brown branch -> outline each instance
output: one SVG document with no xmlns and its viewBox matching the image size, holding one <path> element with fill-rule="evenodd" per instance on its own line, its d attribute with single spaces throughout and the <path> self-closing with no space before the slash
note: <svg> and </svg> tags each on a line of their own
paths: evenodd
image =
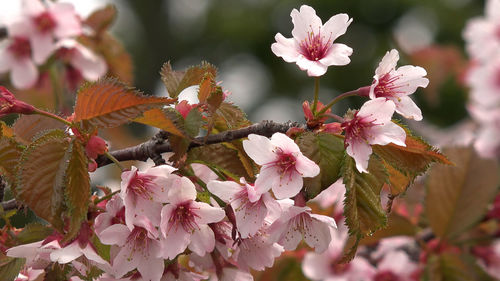
<svg viewBox="0 0 500 281">
<path fill-rule="evenodd" d="M 4 211 L 14 209 L 18 207 L 17 203 L 15 199 L 13 199 L 3 202 L 1 202 L 1 205 L 4 210 Z"/>
<path fill-rule="evenodd" d="M 278 123 L 266 120 L 247 127 L 239 129 L 227 131 L 218 134 L 210 135 L 207 137 L 198 137 L 193 140 L 190 145 L 190 148 L 211 144 L 227 142 L 246 137 L 250 134 L 256 134 L 269 137 L 276 132 L 286 133 L 291 127 L 302 127 L 305 125 L 295 122 Z M 160 153 L 171 152 L 172 148 L 170 144 L 166 139 L 168 135 L 164 132 L 161 132 L 150 140 L 136 146 L 135 146 L 111 152 L 109 153 L 119 161 L 137 160 L 146 162 L 148 158 L 152 158 L 157 165 L 162 163 Z M 102 155 L 95 160 L 100 168 L 101 167 L 112 163 L 109 159 Z"/>
</svg>

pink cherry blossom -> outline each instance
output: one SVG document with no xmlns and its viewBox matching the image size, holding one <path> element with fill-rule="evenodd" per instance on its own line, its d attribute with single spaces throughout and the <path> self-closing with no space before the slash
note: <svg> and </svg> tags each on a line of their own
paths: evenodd
<svg viewBox="0 0 500 281">
<path fill-rule="evenodd" d="M 230 181 L 210 181 L 207 185 L 208 190 L 226 202 L 230 204 L 233 209 L 235 214 L 236 224 L 238 230 L 242 238 L 246 238 L 255 234 L 261 227 L 264 223 L 264 219 L 268 214 L 268 209 L 279 210 L 280 206 L 267 192 L 263 194 L 257 194 L 253 185 L 249 184 L 242 177 L 241 184 Z"/>
<path fill-rule="evenodd" d="M 34 269 L 29 267 L 24 269 L 19 273 L 19 275 L 13 280 L 16 281 L 32 281 L 37 280 L 37 279 L 40 275 L 44 273 L 44 270 L 42 269 Z"/>
<path fill-rule="evenodd" d="M 31 267 L 35 269 L 43 269 L 51 263 L 50 257 L 50 253 L 56 250 L 62 248 L 57 240 L 49 240 L 51 241 L 45 240 L 21 245 L 9 248 L 7 251 L 6 255 L 11 257 L 22 258 L 26 258 L 26 263 L 24 264 L 28 267 Z"/>
<path fill-rule="evenodd" d="M 19 20 L 8 25 L 7 28 L 9 36 L 6 41 L 7 41 L 0 49 L 0 73 L 10 71 L 10 80 L 14 87 L 21 89 L 26 89 L 34 86 L 38 79 L 39 72 L 33 60 L 32 55 L 33 47 L 29 40 L 30 30 L 29 25 L 25 22 Z"/>
<path fill-rule="evenodd" d="M 396 250 L 390 252 L 386 254 L 382 260 L 378 263 L 377 268 L 377 272 L 372 279 L 376 281 L 381 280 L 389 280 L 408 281 L 412 281 L 414 280 L 412 275 L 418 268 L 415 262 L 411 261 L 407 253 L 401 250 Z"/>
<path fill-rule="evenodd" d="M 482 64 L 473 66 L 467 74 L 466 81 L 471 90 L 470 93 L 471 101 L 475 104 L 488 108 L 500 106 L 500 50 L 497 55 L 489 58 L 489 61 Z"/>
<path fill-rule="evenodd" d="M 341 178 L 324 190 L 313 199 L 314 202 L 318 202 L 321 208 L 325 209 L 334 205 L 335 205 L 336 210 L 343 211 L 343 202 L 345 195 L 346 189 L 342 178 Z"/>
<path fill-rule="evenodd" d="M 349 57 L 353 50 L 349 47 L 343 44 L 333 43 L 338 37 L 344 34 L 352 21 L 347 14 L 338 14 L 332 17 L 323 25 L 321 20 L 316 14 L 315 10 L 311 7 L 306 5 L 302 5 L 299 11 L 293 8 L 291 15 L 294 26 L 292 33 L 293 38 L 286 38 L 279 32 L 275 37 L 276 42 L 272 44 L 271 48 L 275 55 L 281 57 L 287 62 L 295 62 L 301 70 L 305 70 L 309 76 L 321 76 L 326 73 L 328 66 L 335 65 L 347 65 L 350 61 Z"/>
<path fill-rule="evenodd" d="M 495 108 L 486 108 L 482 106 L 478 105 L 470 104 L 468 107 L 469 112 L 474 119 L 480 124 L 480 128 L 479 128 L 474 141 L 474 147 L 479 154 L 483 157 L 488 158 L 494 158 L 500 155 L 500 106 Z"/>
<path fill-rule="evenodd" d="M 422 112 L 409 96 L 415 92 L 418 87 L 427 87 L 429 80 L 423 77 L 428 73 L 421 67 L 409 65 L 401 66 L 396 71 L 396 65 L 399 58 L 399 54 L 397 50 L 393 49 L 385 55 L 376 70 L 374 77 L 374 81 L 371 86 L 369 95 L 371 99 L 383 97 L 394 102 L 396 106 L 395 111 L 407 118 L 413 119 L 418 121 L 422 120 Z"/>
<path fill-rule="evenodd" d="M 357 256 L 350 262 L 346 264 L 340 263 L 340 261 L 343 256 L 344 247 L 348 237 L 347 229 L 343 224 L 339 224 L 340 226 L 338 231 L 332 231 L 331 233 L 332 239 L 326 251 L 320 254 L 313 252 L 309 252 L 306 254 L 302 263 L 302 268 L 304 275 L 312 280 L 339 281 L 371 281 L 375 273 L 375 268 L 364 258 Z"/>
<path fill-rule="evenodd" d="M 350 116 L 346 117 L 344 122 L 342 123 L 342 127 L 345 131 L 345 144 L 347 154 L 355 160 L 358 171 L 363 172 L 367 172 L 369 158 L 372 152 L 371 145 L 375 144 L 384 145 L 391 143 L 401 146 L 406 146 L 405 142 L 406 136 L 404 129 L 392 122 L 391 119 L 395 109 L 395 105 L 392 101 L 388 101 L 384 98 L 376 98 L 365 103 L 360 109 Z"/>
<path fill-rule="evenodd" d="M 88 81 L 95 81 L 105 75 L 107 71 L 107 65 L 104 59 L 100 56 L 96 54 L 88 48 L 79 43 L 73 39 L 65 39 L 60 41 L 55 45 L 58 49 L 58 55 L 60 58 L 65 60 L 75 69 Z"/>
<path fill-rule="evenodd" d="M 125 209 L 125 221 L 130 230 L 132 231 L 134 222 L 142 217 L 147 217 L 157 227 L 160 222 L 160 213 L 163 203 L 167 202 L 167 187 L 168 185 L 167 176 L 176 169 L 168 165 L 163 165 L 150 168 L 143 172 L 139 172 L 136 167 L 132 167 L 130 171 L 123 172 L 121 176 L 121 191 L 120 195 L 124 201 Z"/>
<path fill-rule="evenodd" d="M 56 48 L 55 39 L 62 39 L 68 37 L 72 37 L 80 35 L 82 31 L 80 19 L 75 12 L 73 5 L 69 3 L 56 3 L 48 1 L 45 6 L 40 0 L 23 0 L 23 11 L 29 22 L 31 31 L 30 38 L 31 44 L 33 48 L 33 55 L 34 61 L 38 64 L 43 64 Z"/>
<path fill-rule="evenodd" d="M 125 208 L 123 204 L 123 201 L 119 195 L 115 195 L 106 203 L 106 212 L 100 214 L 96 217 L 94 225 L 94 229 L 97 234 L 99 234 L 105 229 L 114 224 L 125 224 Z"/>
<path fill-rule="evenodd" d="M 466 42 L 466 48 L 470 56 L 481 61 L 488 61 L 491 57 L 500 53 L 500 0 L 487 0 L 485 9 L 486 17 L 481 17 L 475 18 L 469 21 L 464 29 L 463 36 Z"/>
<path fill-rule="evenodd" d="M 195 201 L 196 197 L 196 192 L 194 184 L 188 178 L 171 175 L 169 178 L 169 183 L 170 189 L 168 193 L 168 200 L 170 204 L 165 205 L 161 211 L 161 221 L 160 228 L 163 235 L 162 243 L 163 245 L 163 257 L 172 259 L 182 252 L 188 247 L 192 251 L 202 256 L 207 252 L 213 251 L 215 244 L 215 240 L 213 230 L 206 224 L 221 221 L 225 216 L 225 212 L 220 208 L 213 207 L 205 203 Z"/>
<path fill-rule="evenodd" d="M 292 206 L 293 202 L 288 199 L 280 201 L 282 209 L 282 214 L 277 220 L 273 222 L 268 231 L 271 241 L 275 241 L 279 244 L 283 246 L 285 250 L 295 250 L 297 246 L 302 239 L 318 253 L 320 253 L 326 250 L 331 240 L 330 230 L 337 227 L 333 218 L 324 215 L 312 214 L 310 207 L 304 207 Z"/>
<path fill-rule="evenodd" d="M 255 193 L 262 194 L 272 188 L 275 197 L 279 199 L 289 198 L 294 196 L 299 193 L 303 185 L 303 177 L 314 177 L 319 174 L 320 170 L 318 165 L 303 155 L 295 142 L 283 133 L 274 133 L 270 140 L 263 136 L 252 134 L 248 135 L 248 140 L 243 140 L 243 146 L 246 153 L 259 165 L 261 165 L 260 173 L 255 182 Z"/>
<path fill-rule="evenodd" d="M 143 279 L 141 280 L 150 280 L 159 281 L 163 274 L 164 268 L 164 262 L 161 256 L 161 245 L 158 239 L 158 231 L 148 219 L 143 219 L 138 225 L 134 225 L 133 229 L 129 229 L 125 224 L 114 224 L 103 230 L 98 235 L 102 243 L 108 245 L 116 245 L 119 247 L 118 252 L 112 261 L 113 274 L 118 278 L 122 277 L 128 272 L 137 268 Z"/>
</svg>

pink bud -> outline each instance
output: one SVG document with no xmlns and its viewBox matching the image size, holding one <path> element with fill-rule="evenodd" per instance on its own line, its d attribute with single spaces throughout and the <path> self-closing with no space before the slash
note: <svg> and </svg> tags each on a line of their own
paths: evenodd
<svg viewBox="0 0 500 281">
<path fill-rule="evenodd" d="M 189 113 L 196 105 L 191 105 L 185 100 L 183 100 L 175 106 L 175 108 L 185 119 Z"/>
<path fill-rule="evenodd" d="M 302 105 L 302 106 L 304 113 L 306 121 L 309 121 L 314 119 L 314 116 L 310 107 L 310 105 L 308 101 L 304 101 Z"/>
<path fill-rule="evenodd" d="M 17 100 L 13 94 L 3 86 L 0 86 L 0 117 L 9 114 L 13 113 L 26 114 L 33 114 L 35 110 L 34 107 L 24 102 Z"/>
<path fill-rule="evenodd" d="M 105 141 L 101 138 L 97 136 L 91 136 L 87 143 L 85 147 L 87 156 L 92 159 L 97 159 L 98 155 L 103 154 L 108 151 L 107 145 Z"/>
<path fill-rule="evenodd" d="M 339 134 L 342 132 L 341 123 L 333 122 L 334 123 L 329 123 L 324 125 L 322 129 L 322 131 L 335 134 Z"/>
</svg>

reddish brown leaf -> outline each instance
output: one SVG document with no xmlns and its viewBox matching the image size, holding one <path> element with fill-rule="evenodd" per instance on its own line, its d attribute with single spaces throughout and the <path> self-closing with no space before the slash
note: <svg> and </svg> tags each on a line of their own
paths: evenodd
<svg viewBox="0 0 500 281">
<path fill-rule="evenodd" d="M 63 129 L 66 125 L 56 120 L 39 115 L 21 115 L 16 121 L 13 126 L 13 130 L 15 135 L 19 141 L 25 144 L 29 144 L 35 136 L 49 130 L 54 129 Z"/>
<path fill-rule="evenodd" d="M 83 23 L 90 27 L 97 33 L 100 33 L 109 28 L 112 23 L 116 17 L 116 9 L 114 5 L 108 5 L 95 11 L 87 17 L 87 19 Z"/>
<path fill-rule="evenodd" d="M 199 85 L 202 81 L 205 75 L 208 73 L 215 78 L 217 73 L 216 68 L 212 65 L 206 62 L 202 62 L 202 64 L 198 66 L 193 66 L 184 71 L 174 71 L 171 66 L 170 62 L 166 62 L 163 66 L 160 73 L 161 74 L 161 78 L 167 89 L 168 93 L 170 97 L 177 97 L 181 91 L 190 86 Z"/>
<path fill-rule="evenodd" d="M 176 127 L 176 125 L 173 120 L 168 117 L 162 109 L 157 108 L 144 112 L 142 116 L 136 118 L 132 121 L 136 122 L 156 127 L 175 135 L 182 137 L 185 135 Z"/>
</svg>

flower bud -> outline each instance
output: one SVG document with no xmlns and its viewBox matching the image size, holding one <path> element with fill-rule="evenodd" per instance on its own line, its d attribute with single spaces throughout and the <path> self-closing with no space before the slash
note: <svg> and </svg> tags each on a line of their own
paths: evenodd
<svg viewBox="0 0 500 281">
<path fill-rule="evenodd" d="M 13 94 L 3 86 L 0 86 L 0 117 L 9 114 L 13 113 L 26 114 L 33 114 L 35 110 L 33 106 L 21 101 L 17 100 Z"/>
<path fill-rule="evenodd" d="M 97 136 L 91 136 L 87 143 L 85 147 L 87 156 L 90 158 L 95 159 L 99 156 L 97 155 L 103 154 L 108 151 L 107 145 L 105 141 L 101 138 Z"/>
</svg>

